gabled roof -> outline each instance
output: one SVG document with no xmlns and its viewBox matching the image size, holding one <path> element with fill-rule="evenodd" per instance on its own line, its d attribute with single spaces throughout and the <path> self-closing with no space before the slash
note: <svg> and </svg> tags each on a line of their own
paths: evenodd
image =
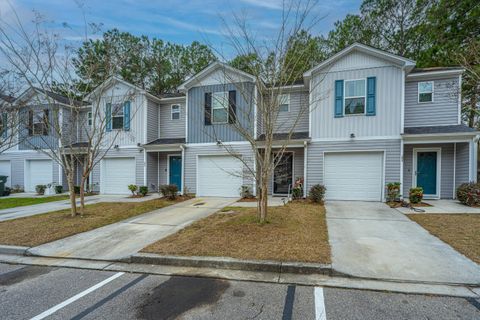
<svg viewBox="0 0 480 320">
<path fill-rule="evenodd" d="M 357 51 L 373 56 L 387 60 L 406 68 L 408 73 L 413 69 L 415 65 L 415 61 L 378 49 L 362 44 L 358 43 L 354 43 L 327 59 L 322 62 L 318 65 L 309 70 L 304 73 L 304 78 L 310 78 L 313 74 L 336 61 L 354 51 Z"/>
<path fill-rule="evenodd" d="M 204 69 L 181 84 L 178 88 L 180 91 L 184 91 L 189 88 L 194 84 L 199 82 L 213 72 L 219 69 L 223 69 L 225 71 L 231 72 L 240 76 L 241 77 L 245 78 L 249 81 L 255 82 L 255 77 L 252 75 L 245 72 L 232 67 L 227 64 L 216 61 L 212 63 Z"/>
<path fill-rule="evenodd" d="M 67 106 L 87 106 L 89 102 L 74 100 L 54 92 L 35 87 L 31 87 L 27 89 L 14 101 L 17 102 L 21 101 L 26 98 L 27 98 L 36 93 L 40 93 L 54 100 L 58 103 Z"/>
<path fill-rule="evenodd" d="M 101 89 L 103 89 L 114 83 L 118 82 L 132 88 L 137 91 L 158 102 L 160 101 L 160 98 L 137 86 L 117 76 L 111 76 L 105 81 L 101 84 L 96 87 L 93 91 L 89 93 L 86 97 L 88 100 L 97 92 Z"/>
</svg>

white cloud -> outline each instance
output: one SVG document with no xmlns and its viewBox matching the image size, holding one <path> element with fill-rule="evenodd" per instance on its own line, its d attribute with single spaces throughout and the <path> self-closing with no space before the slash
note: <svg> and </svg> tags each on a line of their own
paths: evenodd
<svg viewBox="0 0 480 320">
<path fill-rule="evenodd" d="M 239 0 L 242 2 L 255 6 L 271 9 L 280 10 L 282 9 L 282 2 L 277 0 Z"/>
</svg>

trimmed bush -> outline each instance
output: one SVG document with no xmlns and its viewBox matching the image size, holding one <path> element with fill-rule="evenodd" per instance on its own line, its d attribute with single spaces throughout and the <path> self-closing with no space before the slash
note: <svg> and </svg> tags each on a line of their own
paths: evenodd
<svg viewBox="0 0 480 320">
<path fill-rule="evenodd" d="M 59 185 L 55 186 L 55 193 L 57 194 L 61 194 L 63 191 L 63 186 Z"/>
<path fill-rule="evenodd" d="M 172 184 L 168 185 L 161 185 L 159 188 L 160 193 L 165 197 L 171 200 L 175 200 L 177 196 L 178 191 L 178 187 L 176 185 Z"/>
<path fill-rule="evenodd" d="M 392 202 L 398 200 L 400 197 L 400 186 L 401 186 L 400 182 L 395 182 L 391 183 L 388 183 L 387 186 L 387 202 Z"/>
<path fill-rule="evenodd" d="M 310 188 L 308 196 L 310 200 L 316 203 L 323 203 L 325 195 L 326 189 L 326 187 L 322 185 L 318 184 L 316 184 Z"/>
<path fill-rule="evenodd" d="M 240 194 L 241 198 L 243 198 L 250 199 L 254 197 L 250 186 L 246 185 L 242 185 L 240 188 Z"/>
<path fill-rule="evenodd" d="M 421 187 L 414 187 L 416 188 L 411 188 L 409 191 L 409 199 L 410 203 L 415 204 L 421 203 L 423 199 L 423 188 Z"/>
<path fill-rule="evenodd" d="M 46 185 L 36 185 L 35 189 L 37 194 L 40 195 L 44 195 L 45 191 L 47 187 Z"/>
<path fill-rule="evenodd" d="M 464 183 L 459 186 L 456 191 L 456 195 L 458 200 L 463 204 L 469 206 L 480 206 L 480 183 L 475 183 L 471 182 L 469 183 Z"/>
<path fill-rule="evenodd" d="M 139 189 L 139 194 L 141 194 L 144 198 L 147 195 L 148 191 L 148 187 L 146 186 L 140 186 Z"/>
<path fill-rule="evenodd" d="M 137 191 L 138 187 L 136 185 L 130 184 L 132 185 L 128 185 L 128 189 L 132 192 L 132 195 L 135 195 Z"/>
</svg>

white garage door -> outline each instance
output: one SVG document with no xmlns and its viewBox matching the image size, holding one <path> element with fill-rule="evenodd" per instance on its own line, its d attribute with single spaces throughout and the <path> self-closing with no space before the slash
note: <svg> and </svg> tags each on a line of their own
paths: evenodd
<svg viewBox="0 0 480 320">
<path fill-rule="evenodd" d="M 135 177 L 135 158 L 106 158 L 102 161 L 101 174 L 102 178 L 101 187 L 101 192 L 105 194 L 129 194 L 130 192 L 127 186 L 131 184 L 136 184 Z"/>
<path fill-rule="evenodd" d="M 11 185 L 12 174 L 11 173 L 11 162 L 8 160 L 1 160 L 0 163 L 0 175 L 4 176 L 8 176 L 6 186 L 10 187 Z"/>
<path fill-rule="evenodd" d="M 325 173 L 326 199 L 335 200 L 352 200 L 381 201 L 383 178 L 383 153 L 378 153 L 370 152 L 366 153 L 360 152 L 354 152 L 350 153 L 326 153 L 324 167 Z"/>
<path fill-rule="evenodd" d="M 243 174 L 242 170 L 243 166 L 242 162 L 237 158 L 230 156 L 199 156 L 197 168 L 198 168 L 198 175 L 197 192 L 198 196 L 238 197 L 240 192 L 240 188 L 243 182 Z"/>
<path fill-rule="evenodd" d="M 35 192 L 36 185 L 45 185 L 49 184 L 53 182 L 53 164 L 51 160 L 27 160 L 25 169 L 25 187 L 27 192 Z"/>
</svg>

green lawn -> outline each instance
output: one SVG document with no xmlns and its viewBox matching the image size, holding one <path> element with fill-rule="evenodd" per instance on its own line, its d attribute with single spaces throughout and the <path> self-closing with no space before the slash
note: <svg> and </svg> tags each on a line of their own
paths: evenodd
<svg viewBox="0 0 480 320">
<path fill-rule="evenodd" d="M 25 206 L 44 203 L 55 201 L 65 200 L 69 199 L 69 195 L 63 195 L 59 196 L 40 197 L 36 198 L 32 197 L 24 198 L 0 198 L 0 210 L 3 209 L 13 208 L 16 207 Z"/>
</svg>

